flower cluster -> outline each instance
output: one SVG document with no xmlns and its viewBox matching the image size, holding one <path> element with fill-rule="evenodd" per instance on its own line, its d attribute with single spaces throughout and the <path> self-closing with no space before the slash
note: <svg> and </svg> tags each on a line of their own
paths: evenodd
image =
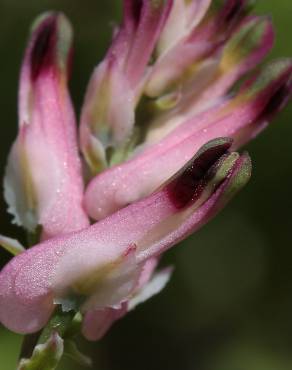
<svg viewBox="0 0 292 370">
<path fill-rule="evenodd" d="M 10 152 L 4 184 L 6 200 L 15 222 L 31 233 L 41 228 L 40 243 L 26 250 L 17 241 L 1 236 L 0 243 L 16 255 L 0 272 L 0 322 L 13 331 L 26 334 L 36 332 L 45 326 L 59 304 L 64 311 L 82 312 L 82 331 L 86 338 L 93 340 L 101 338 L 113 322 L 163 288 L 171 275 L 171 267 L 156 271 L 161 254 L 198 229 L 219 212 L 238 190 L 248 182 L 252 170 L 248 154 L 239 154 L 235 151 L 263 130 L 276 113 L 284 107 L 291 95 L 292 77 L 292 61 L 287 59 L 276 60 L 247 76 L 263 59 L 272 47 L 274 36 L 270 18 L 250 15 L 251 2 L 247 0 L 123 0 L 124 16 L 121 26 L 115 29 L 112 44 L 103 60 L 95 69 L 89 83 L 81 113 L 79 136 L 67 84 L 71 69 L 72 31 L 68 20 L 60 13 L 45 13 L 34 22 L 21 70 L 19 93 L 19 132 Z"/>
</svg>

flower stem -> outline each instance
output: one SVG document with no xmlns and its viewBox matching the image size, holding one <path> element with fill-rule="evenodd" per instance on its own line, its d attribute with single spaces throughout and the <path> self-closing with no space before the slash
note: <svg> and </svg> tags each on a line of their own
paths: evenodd
<svg viewBox="0 0 292 370">
<path fill-rule="evenodd" d="M 47 343 L 54 333 L 58 333 L 59 337 L 65 340 L 68 336 L 71 340 L 73 335 L 72 328 L 76 324 L 74 319 L 76 316 L 76 311 L 63 312 L 61 308 L 62 307 L 58 307 L 55 312 L 53 316 L 47 325 L 43 330 L 37 333 L 25 336 L 23 342 L 19 358 L 19 361 L 32 358 L 34 351 L 35 347 L 39 345 Z"/>
<path fill-rule="evenodd" d="M 58 307 L 55 312 L 53 316 L 47 325 L 43 330 L 39 338 L 38 343 L 39 344 L 46 342 L 53 332 L 57 332 L 62 339 L 65 335 L 67 331 L 71 326 L 74 318 L 76 314 L 76 312 L 72 310 L 68 312 L 63 312 L 61 307 Z"/>
</svg>

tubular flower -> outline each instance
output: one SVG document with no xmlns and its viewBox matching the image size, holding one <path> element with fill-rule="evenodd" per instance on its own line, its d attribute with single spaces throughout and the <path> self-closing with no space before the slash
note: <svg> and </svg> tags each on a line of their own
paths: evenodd
<svg viewBox="0 0 292 370">
<path fill-rule="evenodd" d="M 132 133 L 135 120 L 135 109 L 141 94 L 141 88 L 144 84 L 146 68 L 167 17 L 172 6 L 172 0 L 124 0 L 124 18 L 123 23 L 114 36 L 113 44 L 109 50 L 105 59 L 95 70 L 91 78 L 86 95 L 81 117 L 81 127 L 80 131 L 82 151 L 92 171 L 95 172 L 107 165 L 106 151 L 114 148 L 121 149 Z"/>
<path fill-rule="evenodd" d="M 103 314 L 103 325 L 121 315 L 144 298 L 140 288 L 146 289 L 156 263 L 154 259 L 158 258 L 162 253 L 204 224 L 220 210 L 226 203 L 249 179 L 251 168 L 249 156 L 228 151 L 231 145 L 231 139 L 217 139 L 205 145 L 172 179 L 151 195 L 119 211 L 84 230 L 48 240 L 17 256 L 0 273 L 0 321 L 12 330 L 23 333 L 38 331 L 44 326 L 53 311 L 55 303 L 61 303 L 65 309 L 74 308 L 76 304 L 86 316 L 84 323 L 84 333 L 90 338 L 99 338 L 99 332 L 91 333 L 92 327 L 86 327 L 91 314 L 95 319 Z M 164 279 L 170 272 L 164 271 Z M 97 325 L 97 330 L 105 331 Z"/>
<path fill-rule="evenodd" d="M 236 151 L 263 130 L 278 111 L 284 107 L 291 95 L 292 77 L 292 61 L 287 59 L 275 61 L 257 71 L 252 71 L 265 57 L 273 45 L 274 34 L 270 18 L 250 16 L 251 0 L 123 0 L 124 15 L 121 26 L 115 29 L 113 40 L 104 60 L 96 67 L 90 80 L 81 112 L 79 145 L 84 159 L 82 172 L 78 151 L 75 119 L 67 87 L 71 50 L 71 29 L 65 17 L 57 13 L 49 13 L 38 19 L 34 26 L 21 71 L 19 101 L 19 133 L 10 153 L 5 180 L 5 197 L 16 222 L 31 231 L 42 225 L 42 240 L 27 251 L 17 240 L 0 235 L 0 245 L 16 256 L 0 271 L 0 322 L 12 330 L 24 334 L 36 332 L 45 327 L 59 305 L 63 312 L 82 313 L 82 331 L 86 339 L 96 340 L 102 337 L 113 323 L 139 304 L 164 288 L 172 273 L 171 267 L 156 271 L 160 259 L 164 252 L 197 230 L 215 216 L 248 181 L 251 173 L 251 161 L 247 154 L 240 155 Z M 59 338 L 63 351 L 62 333 L 51 333 L 51 339 L 38 348 L 47 348 Z M 83 173 L 88 185 L 83 191 Z"/>
<path fill-rule="evenodd" d="M 16 223 L 23 226 L 30 231 L 34 231 L 39 224 L 43 227 L 43 239 L 65 233 L 88 226 L 88 218 L 82 207 L 83 187 L 80 160 L 78 154 L 75 117 L 67 88 L 67 83 L 70 66 L 72 35 L 71 27 L 64 15 L 49 13 L 37 19 L 32 28 L 31 36 L 21 69 L 19 95 L 19 133 L 9 156 L 4 185 L 5 189 L 5 197 L 9 207 L 9 212 L 14 215 Z"/>
</svg>

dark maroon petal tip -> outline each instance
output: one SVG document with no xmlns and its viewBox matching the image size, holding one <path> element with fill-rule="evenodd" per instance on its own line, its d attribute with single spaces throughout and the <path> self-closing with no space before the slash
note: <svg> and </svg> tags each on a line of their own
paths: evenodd
<svg viewBox="0 0 292 370">
<path fill-rule="evenodd" d="M 232 139 L 228 138 L 220 138 L 211 141 L 203 146 L 192 160 L 188 162 L 168 184 L 165 189 L 168 195 L 168 196 L 175 208 L 180 209 L 186 207 L 189 203 L 197 200 L 201 195 L 205 185 L 207 175 L 210 170 L 220 158 L 228 152 L 232 144 Z"/>
<path fill-rule="evenodd" d="M 244 3 L 242 0 L 233 0 L 228 2 L 224 10 L 224 22 L 229 23 L 235 19 L 240 13 L 243 7 Z"/>
<path fill-rule="evenodd" d="M 288 102 L 291 97 L 292 89 L 292 85 L 288 83 L 286 83 L 280 87 L 272 94 L 267 103 L 258 120 L 265 120 L 270 119 L 283 108 Z"/>
<path fill-rule="evenodd" d="M 143 4 L 143 0 L 133 0 L 135 1 L 131 1 L 132 7 L 132 13 L 137 23 L 139 22 L 141 15 L 142 8 Z"/>
<path fill-rule="evenodd" d="M 46 70 L 52 66 L 54 62 L 55 52 L 57 25 L 57 15 L 51 15 L 42 22 L 38 27 L 36 31 L 36 37 L 33 44 L 30 56 L 31 74 L 31 78 L 34 82 L 44 70 Z"/>
<path fill-rule="evenodd" d="M 226 28 L 226 27 L 231 29 L 237 26 L 242 19 L 249 13 L 251 7 L 250 6 L 250 1 L 244 0 L 226 0 L 222 10 L 219 15 L 219 22 L 222 27 Z"/>
<path fill-rule="evenodd" d="M 131 25 L 133 22 L 136 27 L 140 21 L 142 9 L 144 2 L 143 0 L 125 0 L 123 1 L 124 15 L 124 22 L 126 23 L 130 23 Z"/>
</svg>

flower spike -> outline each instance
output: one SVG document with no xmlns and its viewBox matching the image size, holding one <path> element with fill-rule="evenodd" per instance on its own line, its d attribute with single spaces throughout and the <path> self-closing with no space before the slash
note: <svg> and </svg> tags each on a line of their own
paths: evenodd
<svg viewBox="0 0 292 370">
<path fill-rule="evenodd" d="M 71 339 L 79 331 L 89 340 L 99 340 L 114 323 L 140 304 L 162 290 L 170 279 L 173 268 L 167 267 L 157 271 L 158 264 L 165 252 L 211 220 L 248 181 L 251 175 L 251 161 L 247 153 L 239 154 L 237 149 L 258 135 L 287 103 L 292 95 L 292 59 L 281 59 L 256 69 L 272 48 L 275 37 L 271 18 L 249 15 L 254 0 L 122 0 L 123 18 L 120 26 L 115 28 L 111 45 L 104 58 L 94 70 L 87 89 L 81 113 L 78 139 L 74 112 L 68 90 L 72 58 L 72 27 L 62 13 L 50 12 L 39 17 L 33 25 L 21 69 L 19 92 L 19 131 L 10 153 L 4 181 L 4 196 L 15 222 L 28 230 L 29 248 L 25 248 L 15 239 L 0 235 L 0 245 L 14 256 L 0 272 L 0 323 L 18 333 L 29 334 L 44 330 L 31 357 L 20 361 L 19 368 L 56 367 L 65 352 L 86 365 L 90 364 L 89 359 L 80 353 Z M 78 141 L 84 160 L 84 169 L 79 157 Z"/>
</svg>

